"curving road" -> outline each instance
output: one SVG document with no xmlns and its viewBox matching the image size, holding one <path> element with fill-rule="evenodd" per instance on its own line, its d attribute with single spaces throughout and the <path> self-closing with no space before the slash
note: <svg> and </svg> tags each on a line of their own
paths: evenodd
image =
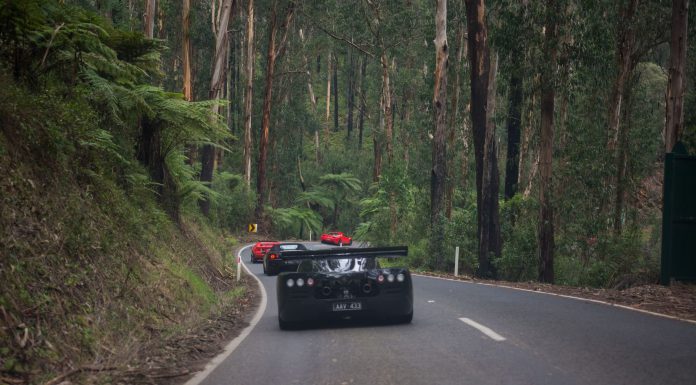
<svg viewBox="0 0 696 385">
<path fill-rule="evenodd" d="M 267 294 L 267 305 L 258 323 L 229 356 L 207 373 L 205 378 L 193 378 L 188 384 L 222 385 L 243 384 L 474 384 L 588 384 L 592 385 L 641 384 L 696 384 L 696 324 L 689 323 L 595 303 L 499 287 L 414 276 L 414 319 L 411 324 L 401 325 L 340 324 L 295 331 L 282 331 L 278 329 L 275 293 L 276 277 L 263 276 L 261 265 L 249 265 L 249 247 L 242 249 L 242 259 L 262 283 Z M 314 243 L 308 245 L 312 248 L 321 247 Z"/>
</svg>

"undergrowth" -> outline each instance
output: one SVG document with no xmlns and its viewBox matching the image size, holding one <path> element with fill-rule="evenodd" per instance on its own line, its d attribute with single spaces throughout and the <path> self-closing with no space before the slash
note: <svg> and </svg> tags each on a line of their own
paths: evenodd
<svg viewBox="0 0 696 385">
<path fill-rule="evenodd" d="M 229 306 L 246 289 L 225 278 L 233 244 L 189 211 L 183 210 L 180 223 L 174 221 L 161 209 L 145 170 L 108 137 L 108 132 L 93 126 L 98 115 L 80 95 L 65 102 L 50 89 L 37 93 L 15 86 L 11 79 L 0 77 L 0 251 L 0 377 L 32 383 L 44 383 L 64 371 L 86 365 L 106 367 L 126 363 L 145 349 L 152 338 L 186 328 Z"/>
</svg>

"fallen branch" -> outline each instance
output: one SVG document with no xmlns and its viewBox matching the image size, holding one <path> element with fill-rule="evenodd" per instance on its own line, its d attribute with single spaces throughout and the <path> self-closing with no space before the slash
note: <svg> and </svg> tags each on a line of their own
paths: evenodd
<svg viewBox="0 0 696 385">
<path fill-rule="evenodd" d="M 109 371 L 116 370 L 116 367 L 100 367 L 88 366 L 84 366 L 79 368 L 73 369 L 64 373 L 43 384 L 46 385 L 54 385 L 58 384 L 67 378 L 74 375 L 78 373 L 87 372 L 94 372 Z"/>
</svg>

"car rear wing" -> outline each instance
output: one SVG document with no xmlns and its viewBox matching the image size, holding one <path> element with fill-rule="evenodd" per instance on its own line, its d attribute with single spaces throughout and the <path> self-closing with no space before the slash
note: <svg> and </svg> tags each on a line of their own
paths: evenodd
<svg viewBox="0 0 696 385">
<path fill-rule="evenodd" d="M 388 258 L 396 258 L 408 255 L 408 246 L 396 246 L 394 247 L 382 247 L 360 248 L 336 248 L 317 250 L 287 250 L 278 252 L 280 259 L 287 260 L 327 259 L 346 259 L 369 258 L 377 257 Z"/>
</svg>

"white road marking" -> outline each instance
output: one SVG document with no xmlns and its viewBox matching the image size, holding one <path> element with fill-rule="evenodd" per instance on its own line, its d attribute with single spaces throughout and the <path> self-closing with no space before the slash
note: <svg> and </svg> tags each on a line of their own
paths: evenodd
<svg viewBox="0 0 696 385">
<path fill-rule="evenodd" d="M 249 270 L 245 263 L 242 260 L 242 265 L 248 274 L 256 280 L 260 288 L 261 296 L 261 303 L 254 317 L 245 329 L 225 347 L 224 351 L 210 361 L 209 361 L 204 370 L 199 372 L 185 383 L 185 385 L 198 385 L 215 369 L 224 361 L 228 358 L 241 343 L 251 332 L 261 318 L 265 311 L 267 303 L 267 295 L 263 285 L 259 278 Z M 252 246 L 253 245 L 247 245 L 238 251 L 238 257 L 241 259 L 241 254 L 243 250 Z"/>
<path fill-rule="evenodd" d="M 426 302 L 431 303 L 435 303 L 435 300 L 429 300 Z"/>
<path fill-rule="evenodd" d="M 593 303 L 609 306 L 656 316 L 664 318 L 676 320 L 693 324 L 696 324 L 696 320 L 687 319 L 685 318 L 658 313 L 624 305 L 598 300 L 568 295 L 546 292 L 543 291 L 520 288 L 499 284 L 476 282 L 469 280 L 448 278 L 412 273 L 413 276 L 429 279 L 443 280 L 465 284 L 471 284 L 494 287 L 533 293 L 547 295 Z"/>
<path fill-rule="evenodd" d="M 505 341 L 506 339 L 489 328 L 474 321 L 468 318 L 458 318 L 463 322 L 477 329 L 487 336 L 494 340 L 499 342 L 501 341 Z"/>
</svg>

